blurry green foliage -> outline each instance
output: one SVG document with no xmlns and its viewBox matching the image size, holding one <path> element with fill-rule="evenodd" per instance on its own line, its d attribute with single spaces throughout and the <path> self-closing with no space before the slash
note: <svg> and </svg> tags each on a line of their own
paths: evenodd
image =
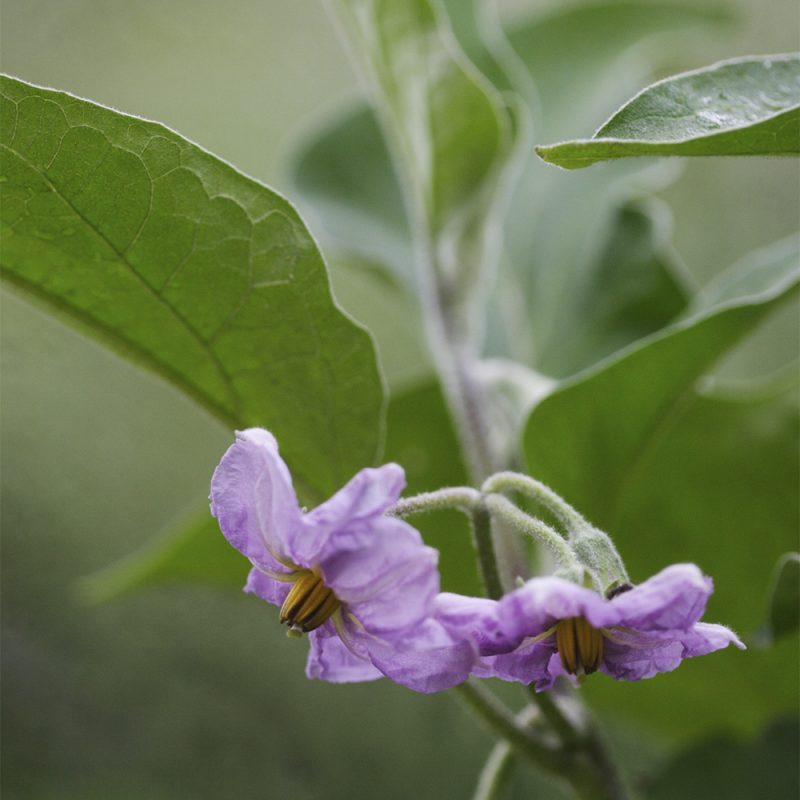
<svg viewBox="0 0 800 800">
<path fill-rule="evenodd" d="M 256 599 L 197 588 L 151 589 L 109 606 L 86 608 L 74 601 L 75 579 L 131 551 L 188 508 L 205 506 L 206 480 L 231 436 L 175 392 L 13 299 L 4 299 L 4 378 L 4 789 L 21 798 L 215 797 L 268 792 L 301 798 L 369 796 L 466 797 L 490 741 L 445 697 L 419 698 L 385 683 L 335 688 L 303 678 L 304 646 L 288 646 L 274 617 Z M 330 29 L 315 5 L 271 3 L 38 2 L 4 3 L 4 68 L 44 84 L 54 84 L 169 123 L 257 174 L 266 173 L 295 118 L 353 82 L 332 54 Z M 562 378 L 656 330 L 681 311 L 688 287 L 671 246 L 668 219 L 643 196 L 662 188 L 677 172 L 638 162 L 603 165 L 573 176 L 551 168 L 530 157 L 515 196 L 505 234 L 507 283 L 497 290 L 504 326 L 490 332 L 490 354 L 508 354 Z M 733 623 L 746 637 L 757 623 L 768 566 L 757 547 L 783 544 L 793 511 L 773 498 L 795 492 L 796 392 L 791 384 L 758 394 L 701 392 L 686 384 L 687 404 L 625 491 L 610 524 L 635 578 L 644 578 L 668 561 L 695 560 L 718 578 L 709 618 Z M 406 465 L 411 492 L 465 479 L 444 406 L 417 339 L 407 360 L 401 342 L 419 330 L 408 230 L 396 181 L 370 112 L 361 107 L 306 138 L 297 175 L 327 253 L 335 251 L 333 283 L 338 300 L 376 334 L 392 388 L 386 456 Z M 574 135 L 609 113 L 664 64 L 708 63 L 712 29 L 730 17 L 713 5 L 622 2 L 558 7 L 511 26 L 510 42 L 495 40 L 487 50 L 469 3 L 448 2 L 462 46 L 497 85 L 521 87 L 531 110 L 532 125 L 513 132 L 543 141 Z M 657 729 L 653 750 L 701 736 L 707 726 L 757 731 L 766 719 L 795 705 L 795 643 L 786 636 L 771 650 L 724 653 L 688 662 L 674 674 L 632 686 L 596 678 L 584 687 L 612 725 L 623 761 L 633 765 Z M 796 225 L 797 195 L 787 191 L 783 165 L 741 166 L 726 160 L 724 176 L 702 160 L 691 165 L 683 182 L 681 237 L 694 272 L 705 282 L 730 254 L 766 242 Z M 129 585 L 200 576 L 239 585 L 246 566 L 205 523 L 202 541 L 184 527 L 143 561 L 127 561 Z M 770 751 L 742 757 L 748 743 L 690 753 L 660 778 L 655 791 L 706 792 L 725 787 L 732 756 L 750 766 L 746 786 L 768 786 L 795 754 L 773 737 Z M 441 547 L 444 586 L 469 592 L 475 581 L 464 520 L 446 515 L 417 520 L 428 539 Z M 761 30 L 729 45 L 735 52 L 771 51 L 791 27 L 784 4 L 767 15 L 755 8 Z M 518 770 L 513 796 L 559 797 L 560 791 Z M 573 380 L 572 389 L 588 384 L 636 352 L 636 347 Z M 791 318 L 789 328 L 765 327 L 765 350 L 784 354 Z M 600 452 L 597 440 L 581 440 L 565 473 L 581 468 L 583 454 Z M 638 267 L 643 282 L 614 289 L 600 276 L 634 276 Z M 623 412 L 602 395 L 611 429 Z M 576 330 L 581 346 L 559 353 Z M 590 497 L 584 510 L 597 523 L 596 502 Z M 559 459 L 558 440 L 542 455 Z M 653 393 L 634 385 L 633 401 Z M 703 58 L 691 54 L 691 43 L 702 42 Z M 730 317 L 761 316 L 755 307 Z M 552 481 L 577 503 L 571 488 Z M 664 367 L 674 378 L 681 364 Z"/>
<path fill-rule="evenodd" d="M 78 321 L 91 335 L 168 378 L 229 426 L 265 425 L 276 431 L 303 498 L 317 501 L 334 490 L 362 465 L 373 461 L 380 446 L 382 388 L 369 335 L 346 319 L 332 302 L 325 265 L 305 226 L 287 201 L 162 126 L 112 111 L 74 97 L 2 78 L 3 208 L 3 275 L 16 286 Z"/>
</svg>

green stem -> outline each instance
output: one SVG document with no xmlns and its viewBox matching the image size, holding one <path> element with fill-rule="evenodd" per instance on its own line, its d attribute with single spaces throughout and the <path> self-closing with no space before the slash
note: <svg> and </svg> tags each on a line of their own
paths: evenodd
<svg viewBox="0 0 800 800">
<path fill-rule="evenodd" d="M 483 503 L 473 510 L 471 518 L 475 547 L 478 557 L 480 571 L 486 593 L 489 597 L 496 600 L 501 598 L 505 592 L 497 561 L 492 533 L 490 512 Z"/>
<path fill-rule="evenodd" d="M 530 732 L 522 728 L 509 709 L 491 692 L 475 681 L 470 680 L 455 687 L 457 693 L 483 720 L 497 735 L 531 760 L 550 771 L 560 773 L 565 767 L 565 760 L 559 752 L 537 741 Z"/>
<path fill-rule="evenodd" d="M 508 783 L 514 763 L 516 753 L 510 744 L 505 740 L 497 743 L 492 750 L 481 772 L 472 800 L 500 800 Z"/>
<path fill-rule="evenodd" d="M 580 743 L 582 737 L 580 733 L 554 700 L 552 694 L 548 692 L 537 692 L 532 684 L 526 687 L 530 699 L 539 710 L 548 723 L 565 744 L 569 747 L 574 747 Z"/>
<path fill-rule="evenodd" d="M 508 471 L 503 471 L 490 476 L 483 484 L 482 489 L 484 493 L 498 493 L 506 491 L 517 491 L 531 498 L 548 511 L 569 531 L 590 526 L 581 514 L 549 487 L 529 476 L 519 473 Z"/>
<path fill-rule="evenodd" d="M 490 514 L 506 522 L 522 533 L 532 537 L 547 547 L 553 554 L 559 566 L 567 571 L 581 571 L 574 551 L 561 535 L 545 523 L 531 516 L 524 512 L 503 496 L 498 494 L 492 494 L 485 497 L 484 502 Z"/>
<path fill-rule="evenodd" d="M 429 493 L 423 493 L 407 498 L 402 499 L 386 512 L 389 516 L 402 517 L 444 509 L 456 509 L 472 515 L 481 502 L 481 496 L 478 491 L 469 487 L 453 487 L 440 489 Z"/>
</svg>

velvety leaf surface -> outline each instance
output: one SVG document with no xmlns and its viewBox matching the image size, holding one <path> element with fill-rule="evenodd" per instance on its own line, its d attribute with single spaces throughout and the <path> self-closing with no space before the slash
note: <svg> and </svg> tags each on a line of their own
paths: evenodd
<svg viewBox="0 0 800 800">
<path fill-rule="evenodd" d="M 258 424 L 272 429 L 306 499 L 325 497 L 361 467 L 374 461 L 380 438 L 382 389 L 370 336 L 344 316 L 332 301 L 324 262 L 302 221 L 286 200 L 166 128 L 67 95 L 2 78 L 3 218 L 3 275 L 15 285 L 79 322 L 90 334 L 169 379 L 232 428 Z"/>
<path fill-rule="evenodd" d="M 639 582 L 671 562 L 694 561 L 714 577 L 717 586 L 706 617 L 747 633 L 760 622 L 761 608 L 754 598 L 762 596 L 776 557 L 791 547 L 796 538 L 798 463 L 797 383 L 746 393 L 709 393 L 698 390 L 698 381 L 726 351 L 793 293 L 797 267 L 779 280 L 749 287 L 750 293 L 685 319 L 568 381 L 533 409 L 525 433 L 525 450 L 531 474 L 552 486 L 614 537 L 633 579 Z M 795 650 L 784 647 L 769 651 L 728 652 L 690 661 L 671 675 L 627 687 L 605 680 L 587 681 L 586 688 L 599 703 L 645 720 L 677 738 L 692 737 L 704 730 L 730 726 L 752 731 L 787 703 L 796 703 Z M 736 715 L 730 714 L 731 698 L 736 697 Z"/>
<path fill-rule="evenodd" d="M 589 166 L 597 161 L 630 156 L 659 155 L 707 156 L 718 155 L 800 155 L 800 58 L 791 54 L 746 58 L 723 62 L 661 81 L 644 90 L 609 119 L 590 139 L 537 147 L 537 153 L 545 160 L 568 169 Z"/>
</svg>

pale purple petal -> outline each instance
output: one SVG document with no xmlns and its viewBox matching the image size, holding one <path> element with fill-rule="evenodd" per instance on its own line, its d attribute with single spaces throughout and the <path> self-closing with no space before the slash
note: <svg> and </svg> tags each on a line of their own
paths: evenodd
<svg viewBox="0 0 800 800">
<path fill-rule="evenodd" d="M 275 557 L 284 558 L 288 555 L 288 543 L 300 528 L 302 515 L 295 494 L 288 469 L 279 454 L 277 444 L 273 436 L 265 430 L 252 428 L 237 433 L 235 443 L 228 449 L 214 473 L 211 484 L 211 512 L 218 520 L 223 533 L 232 545 L 255 563 L 269 570 L 286 571 L 276 564 Z"/>
<path fill-rule="evenodd" d="M 277 581 L 263 574 L 258 568 L 254 567 L 250 572 L 243 590 L 249 593 L 253 593 L 261 599 L 278 606 L 282 605 L 285 598 L 291 589 L 292 583 Z"/>
<path fill-rule="evenodd" d="M 710 578 L 704 576 L 695 564 L 676 564 L 668 567 L 634 588 L 615 597 L 609 604 L 618 614 L 617 620 L 613 623 L 644 631 L 669 630 L 688 630 L 703 616 L 707 601 L 713 590 L 713 584 Z"/>
<path fill-rule="evenodd" d="M 389 678 L 399 684 L 418 692 L 431 693 L 447 689 L 467 679 L 476 660 L 476 652 L 471 642 L 454 637 L 441 625 L 432 619 L 428 619 L 407 636 L 390 642 L 372 637 L 362 637 L 362 641 L 368 650 L 372 662 Z"/>
<path fill-rule="evenodd" d="M 518 643 L 526 638 L 539 635 L 552 627 L 561 619 L 582 616 L 597 628 L 617 622 L 618 615 L 605 598 L 593 591 L 561 578 L 553 577 L 543 577 L 533 579 L 501 599 L 499 613 L 501 628 L 509 641 Z"/>
<path fill-rule="evenodd" d="M 483 678 L 494 677 L 503 680 L 536 685 L 538 689 L 544 682 L 544 688 L 550 688 L 554 679 L 548 672 L 548 666 L 554 653 L 554 645 L 553 636 L 543 641 L 523 644 L 512 652 L 499 655 L 482 657 L 474 671 L 475 676 Z"/>
<path fill-rule="evenodd" d="M 306 667 L 306 676 L 311 679 L 318 679 L 333 683 L 345 683 L 371 681 L 385 676 L 366 658 L 359 657 L 349 650 L 336 633 L 333 624 L 329 621 L 309 634 L 310 647 Z"/>
<path fill-rule="evenodd" d="M 316 524 L 337 527 L 340 521 L 362 520 L 383 515 L 397 500 L 406 484 L 404 471 L 398 464 L 389 463 L 380 467 L 362 469 L 343 487 L 328 500 L 310 512 L 309 516 Z"/>
<path fill-rule="evenodd" d="M 703 623 L 697 623 L 693 628 L 681 635 L 681 641 L 685 650 L 683 658 L 687 658 L 704 655 L 726 648 L 729 644 L 733 644 L 740 649 L 746 649 L 744 644 L 735 633 L 728 628 L 719 624 Z"/>
<path fill-rule="evenodd" d="M 303 521 L 304 531 L 289 542 L 290 554 L 297 563 L 308 564 L 321 562 L 325 555 L 337 550 L 361 548 L 365 543 L 363 532 L 369 533 L 372 523 L 381 517 L 384 511 L 395 503 L 406 482 L 402 469 L 397 464 L 388 464 L 378 468 L 363 469 L 347 484 L 327 501 L 305 515 Z"/>
<path fill-rule="evenodd" d="M 679 666 L 684 657 L 685 649 L 680 639 L 675 637 L 674 632 L 652 632 L 642 633 L 632 630 L 613 630 L 608 632 L 604 642 L 603 657 L 599 670 L 618 680 L 635 681 L 651 677 L 659 673 L 672 671 Z"/>
<path fill-rule="evenodd" d="M 405 630 L 420 623 L 430 612 L 431 605 L 439 589 L 439 576 L 436 568 L 438 552 L 424 545 L 418 532 L 405 522 L 390 517 L 379 517 L 332 533 L 319 562 L 325 583 L 358 619 L 365 629 L 378 635 Z"/>
<path fill-rule="evenodd" d="M 450 593 L 441 593 L 436 598 L 434 606 L 434 618 L 456 637 L 472 639 L 481 655 L 492 655 L 498 653 L 506 653 L 515 647 L 518 642 L 509 640 L 502 630 L 499 619 L 499 605 L 497 601 L 485 598 L 468 597 Z"/>
</svg>

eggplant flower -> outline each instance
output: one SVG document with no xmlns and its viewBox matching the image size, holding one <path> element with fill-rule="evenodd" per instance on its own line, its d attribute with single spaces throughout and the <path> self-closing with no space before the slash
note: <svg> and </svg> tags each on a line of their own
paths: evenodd
<svg viewBox="0 0 800 800">
<path fill-rule="evenodd" d="M 396 464 L 364 469 L 328 500 L 307 514 L 300 508 L 287 466 L 281 458 L 274 437 L 262 428 L 240 432 L 215 471 L 211 485 L 211 509 L 228 541 L 253 564 L 244 589 L 280 607 L 280 622 L 288 626 L 288 636 L 309 635 L 310 647 L 306 675 L 335 683 L 372 680 L 385 675 L 399 683 L 421 692 L 439 691 L 466 679 L 475 660 L 475 648 L 468 640 L 453 637 L 430 616 L 439 587 L 438 552 L 424 545 L 418 532 L 404 521 L 384 516 L 384 512 L 395 503 L 405 485 L 404 471 Z"/>
<path fill-rule="evenodd" d="M 589 589 L 557 577 L 534 578 L 498 601 L 443 594 L 437 600 L 436 618 L 454 635 L 471 636 L 482 656 L 473 674 L 530 684 L 540 691 L 550 689 L 561 674 L 579 679 L 598 670 L 615 679 L 635 681 L 676 669 L 683 659 L 707 654 L 733 644 L 744 650 L 744 645 L 731 630 L 721 625 L 699 622 L 714 585 L 694 564 L 679 564 L 670 566 L 636 587 L 620 586 L 605 597 Z"/>
</svg>

